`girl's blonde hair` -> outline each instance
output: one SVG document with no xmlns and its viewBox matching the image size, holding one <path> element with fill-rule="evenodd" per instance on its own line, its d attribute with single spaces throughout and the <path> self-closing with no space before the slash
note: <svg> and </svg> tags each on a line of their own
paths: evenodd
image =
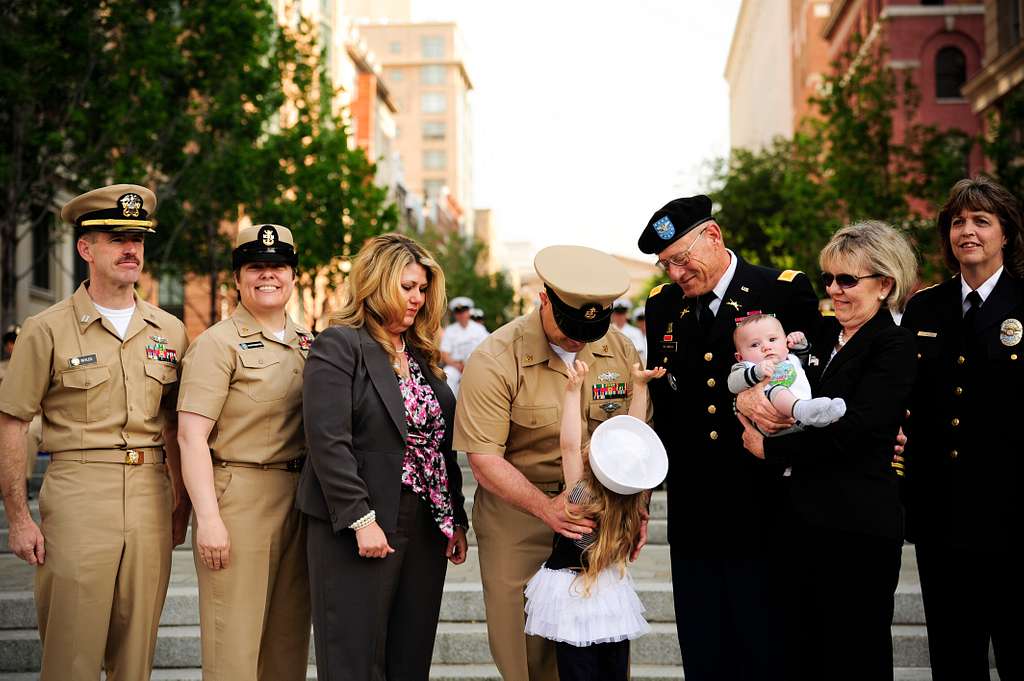
<svg viewBox="0 0 1024 681">
<path fill-rule="evenodd" d="M 589 464 L 589 445 L 583 449 L 584 471 L 582 479 L 591 498 L 589 502 L 579 505 L 578 511 L 569 510 L 568 515 L 577 520 L 587 517 L 599 518 L 596 541 L 584 549 L 585 567 L 577 579 L 582 579 L 582 593 L 587 597 L 600 572 L 609 567 L 617 567 L 621 578 L 625 573 L 628 559 L 639 538 L 643 518 L 650 492 L 646 491 L 629 495 L 622 495 L 608 489 L 595 477 Z"/>
<path fill-rule="evenodd" d="M 419 351 L 429 363 L 429 369 L 439 378 L 443 378 L 438 343 L 441 322 L 447 306 L 444 273 L 430 253 L 413 239 L 399 233 L 386 233 L 368 240 L 357 254 L 348 277 L 341 309 L 330 317 L 330 324 L 366 328 L 369 333 L 396 362 L 398 358 L 385 328 L 391 321 L 404 317 L 405 307 L 400 294 L 402 274 L 405 268 L 412 264 L 418 264 L 426 270 L 428 284 L 424 303 L 413 323 L 405 333 L 406 343 Z"/>
</svg>

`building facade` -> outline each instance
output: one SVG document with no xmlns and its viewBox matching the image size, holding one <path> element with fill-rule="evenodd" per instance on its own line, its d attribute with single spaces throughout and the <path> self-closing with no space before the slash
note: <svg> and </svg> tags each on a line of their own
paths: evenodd
<svg viewBox="0 0 1024 681">
<path fill-rule="evenodd" d="M 985 32 L 984 53 L 981 70 L 972 77 L 963 88 L 964 95 L 970 100 L 972 110 L 977 114 L 998 113 L 1004 98 L 1011 92 L 1020 89 L 1024 83 L 1024 31 L 1021 20 L 1024 15 L 1024 0 L 984 0 Z"/>
<path fill-rule="evenodd" d="M 825 75 L 831 69 L 828 45 L 823 35 L 824 28 L 831 16 L 832 0 L 790 0 L 790 33 L 793 109 L 793 131 L 799 130 L 803 120 L 817 115 L 816 108 L 811 105 L 810 100 L 818 95 Z"/>
<path fill-rule="evenodd" d="M 830 61 L 837 60 L 852 48 L 862 50 L 884 50 L 888 67 L 907 75 L 920 96 L 914 117 L 910 119 L 901 107 L 894 112 L 893 126 L 895 141 L 902 142 L 909 123 L 932 125 L 941 130 L 958 129 L 972 136 L 980 132 L 981 122 L 963 91 L 965 83 L 981 69 L 985 31 L 984 7 L 981 3 L 954 0 L 914 2 L 907 0 L 833 0 L 831 15 L 822 32 L 828 44 Z M 981 151 L 976 148 L 964 173 L 981 167 Z"/>
<path fill-rule="evenodd" d="M 460 229 L 470 233 L 474 221 L 472 188 L 473 168 L 472 122 L 470 96 L 473 86 L 465 64 L 465 47 L 457 25 L 450 22 L 388 22 L 359 22 L 358 28 L 378 62 L 383 66 L 384 78 L 397 106 L 395 117 L 397 125 L 396 146 L 402 161 L 404 181 L 409 192 L 423 197 L 426 204 L 441 213 L 435 224 L 457 224 Z"/>
<path fill-rule="evenodd" d="M 769 145 L 775 136 L 791 137 L 793 130 L 793 73 L 791 68 L 790 13 L 790 2 L 783 0 L 743 0 L 738 14 L 724 75 L 729 85 L 730 97 L 730 148 L 759 149 Z"/>
</svg>

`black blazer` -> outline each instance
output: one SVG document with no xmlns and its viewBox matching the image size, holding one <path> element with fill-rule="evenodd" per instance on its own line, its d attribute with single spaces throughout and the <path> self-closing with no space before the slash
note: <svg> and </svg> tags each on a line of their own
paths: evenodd
<svg viewBox="0 0 1024 681">
<path fill-rule="evenodd" d="M 815 527 L 897 539 L 903 538 L 903 511 L 900 503 L 898 477 L 892 467 L 893 447 L 908 404 L 916 372 L 915 350 L 912 335 L 895 324 L 888 310 L 883 308 L 859 330 L 829 362 L 828 358 L 841 329 L 835 319 L 812 344 L 820 361 L 817 367 L 809 367 L 807 373 L 816 397 L 841 397 L 846 401 L 846 415 L 832 425 L 763 440 L 766 459 L 793 466 L 791 476 L 785 479 L 791 510 L 799 522 Z"/>
<path fill-rule="evenodd" d="M 904 489 L 908 518 L 908 539 L 917 542 L 931 542 L 959 548 L 985 550 L 1017 539 L 1024 528 L 1024 507 L 1020 487 L 1024 479 L 1024 459 L 1020 454 L 1020 425 L 1024 412 L 1024 346 L 1020 331 L 1024 316 L 1024 284 L 1005 270 L 979 311 L 972 336 L 965 339 L 962 327 L 961 277 L 957 276 L 937 286 L 918 292 L 909 302 L 902 326 L 915 334 L 919 370 L 910 408 Z"/>
<path fill-rule="evenodd" d="M 387 532 L 395 531 L 401 487 L 401 474 L 407 436 L 404 404 L 390 357 L 364 328 L 331 326 L 318 336 L 312 346 L 305 366 L 303 389 L 303 412 L 308 451 L 308 460 L 300 477 L 295 506 L 304 513 L 330 522 L 335 532 L 345 529 L 372 509 L 381 528 Z M 426 362 L 415 350 L 411 351 L 441 405 L 446 427 L 442 447 L 447 466 L 448 481 L 456 526 L 467 526 L 460 467 L 451 448 L 455 406 L 455 398 L 446 382 L 433 375 Z"/>
</svg>

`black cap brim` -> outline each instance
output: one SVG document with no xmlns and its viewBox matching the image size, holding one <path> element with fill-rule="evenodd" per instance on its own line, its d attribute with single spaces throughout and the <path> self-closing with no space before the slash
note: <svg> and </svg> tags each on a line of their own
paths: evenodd
<svg viewBox="0 0 1024 681">
<path fill-rule="evenodd" d="M 575 341 L 587 343 L 595 341 L 607 334 L 610 325 L 611 317 L 611 308 L 602 309 L 595 305 L 588 308 L 593 311 L 593 319 L 587 319 L 585 315 L 589 313 L 569 305 L 560 299 L 547 285 L 545 289 L 552 307 L 553 317 L 558 327 L 566 336 Z"/>
<path fill-rule="evenodd" d="M 245 251 L 237 248 L 232 255 L 232 269 L 237 270 L 246 264 L 259 263 L 285 264 L 295 268 L 297 265 L 297 254 L 284 252 L 269 253 L 264 251 Z"/>
</svg>

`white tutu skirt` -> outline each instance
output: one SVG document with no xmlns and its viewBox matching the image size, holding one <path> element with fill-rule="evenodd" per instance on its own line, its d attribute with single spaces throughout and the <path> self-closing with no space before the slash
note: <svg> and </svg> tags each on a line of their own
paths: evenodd
<svg viewBox="0 0 1024 681">
<path fill-rule="evenodd" d="M 636 593 L 628 572 L 620 578 L 618 567 L 602 570 L 586 597 L 582 592 L 582 577 L 577 579 L 578 573 L 568 569 L 555 570 L 542 567 L 526 585 L 526 633 L 580 647 L 595 644 L 634 639 L 650 631 L 650 626 L 643 616 L 645 608 Z"/>
</svg>

